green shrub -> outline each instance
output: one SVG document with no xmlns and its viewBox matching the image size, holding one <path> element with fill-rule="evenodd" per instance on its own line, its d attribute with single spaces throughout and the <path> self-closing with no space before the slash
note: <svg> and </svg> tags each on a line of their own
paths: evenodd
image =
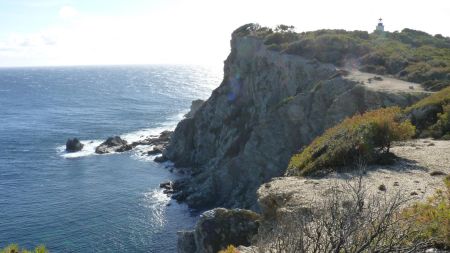
<svg viewBox="0 0 450 253">
<path fill-rule="evenodd" d="M 432 241 L 435 247 L 442 249 L 450 249 L 450 176 L 447 176 L 444 181 L 445 183 L 446 189 L 438 191 L 424 203 L 421 202 L 417 203 L 403 211 L 403 215 L 407 217 L 413 217 L 415 222 L 415 228 L 419 231 L 420 235 L 424 241 Z"/>
<path fill-rule="evenodd" d="M 325 173 L 329 170 L 340 166 L 349 165 L 355 162 L 359 159 L 363 159 L 369 163 L 378 162 L 388 154 L 392 141 L 404 140 L 412 137 L 415 133 L 415 127 L 407 120 L 400 120 L 401 110 L 399 107 L 390 107 L 372 111 L 346 119 L 336 126 L 326 130 L 324 134 L 316 138 L 311 144 L 298 154 L 293 155 L 288 167 L 287 175 L 304 175 Z"/>
<path fill-rule="evenodd" d="M 226 249 L 220 251 L 217 253 L 239 253 L 239 252 L 233 245 L 229 245 Z"/>
<path fill-rule="evenodd" d="M 48 251 L 45 246 L 41 245 L 37 246 L 34 250 L 35 251 L 30 251 L 22 248 L 21 250 L 18 244 L 11 244 L 2 249 L 0 249 L 0 253 L 48 253 Z"/>
<path fill-rule="evenodd" d="M 424 137 L 443 138 L 447 138 L 450 134 L 450 87 L 448 87 L 427 97 L 423 99 L 411 106 L 404 111 L 413 119 L 413 124 L 415 124 L 417 128 L 418 132 L 418 136 Z M 428 107 L 434 107 L 438 109 L 436 110 L 430 111 L 426 114 L 422 112 L 420 114 L 422 118 L 416 119 L 414 115 L 417 114 L 416 111 L 423 111 Z"/>
<path fill-rule="evenodd" d="M 450 87 L 449 87 L 437 92 L 432 94 L 414 104 L 406 109 L 406 112 L 409 112 L 415 109 L 423 107 L 430 105 L 438 105 L 442 106 L 450 104 Z"/>
</svg>

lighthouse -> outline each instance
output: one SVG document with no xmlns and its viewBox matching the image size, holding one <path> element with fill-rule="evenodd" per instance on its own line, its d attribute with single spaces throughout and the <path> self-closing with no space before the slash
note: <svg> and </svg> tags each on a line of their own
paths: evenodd
<svg viewBox="0 0 450 253">
<path fill-rule="evenodd" d="M 384 32 L 384 26 L 382 20 L 382 18 L 380 18 L 377 27 L 376 25 L 376 30 L 374 31 L 379 32 Z"/>
</svg>

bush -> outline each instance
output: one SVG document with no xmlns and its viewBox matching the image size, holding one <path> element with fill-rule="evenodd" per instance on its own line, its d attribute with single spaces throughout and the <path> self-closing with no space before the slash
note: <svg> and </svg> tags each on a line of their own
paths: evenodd
<svg viewBox="0 0 450 253">
<path fill-rule="evenodd" d="M 339 124 L 325 131 L 323 135 L 318 137 L 307 147 L 299 153 L 293 155 L 289 164 L 287 174 L 290 175 L 299 175 L 320 174 L 344 165 L 350 165 L 362 158 L 369 163 L 379 162 L 384 158 L 389 151 L 392 141 L 397 141 L 412 138 L 415 133 L 415 127 L 411 124 L 409 120 L 401 120 L 401 109 L 398 107 L 389 107 L 368 112 L 348 118 Z"/>
<path fill-rule="evenodd" d="M 220 251 L 217 253 L 239 253 L 239 252 L 233 245 L 229 245 L 226 249 Z"/>
<path fill-rule="evenodd" d="M 450 87 L 448 87 L 427 97 L 414 104 L 405 110 L 407 114 L 412 119 L 412 123 L 416 125 L 418 132 L 418 136 L 440 138 L 450 134 Z"/>
<path fill-rule="evenodd" d="M 34 250 L 35 251 L 29 251 L 25 249 L 20 249 L 19 245 L 15 244 L 11 244 L 9 245 L 3 249 L 0 249 L 0 253 L 48 253 L 48 251 L 45 246 L 41 245 L 36 247 Z"/>
<path fill-rule="evenodd" d="M 446 189 L 437 191 L 434 196 L 428 199 L 426 203 L 417 203 L 403 211 L 403 216 L 413 218 L 415 227 L 420 231 L 420 236 L 422 240 L 431 241 L 435 247 L 446 250 L 450 249 L 450 176 L 447 176 L 445 180 Z"/>
<path fill-rule="evenodd" d="M 364 181 L 360 178 L 342 186 L 336 185 L 327 190 L 327 194 L 322 201 L 317 201 L 307 206 L 294 210 L 287 210 L 276 217 L 276 221 L 260 228 L 257 238 L 257 253 L 275 252 L 297 253 L 316 252 L 347 252 L 351 253 L 362 252 L 421 252 L 429 245 L 418 234 L 415 228 L 415 220 L 408 216 L 400 216 L 401 208 L 409 203 L 411 199 L 403 197 L 399 192 L 391 196 L 384 194 L 370 194 L 365 188 Z"/>
<path fill-rule="evenodd" d="M 450 104 L 450 87 L 448 87 L 425 98 L 419 101 L 406 109 L 406 112 L 411 112 L 412 110 L 430 105 L 437 105 L 441 106 Z"/>
</svg>

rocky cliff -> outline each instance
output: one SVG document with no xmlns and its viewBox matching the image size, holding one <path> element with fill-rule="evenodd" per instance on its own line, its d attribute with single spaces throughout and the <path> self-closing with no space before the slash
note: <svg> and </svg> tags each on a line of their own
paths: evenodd
<svg viewBox="0 0 450 253">
<path fill-rule="evenodd" d="M 225 62 L 224 71 L 224 78 L 221 84 L 191 118 L 185 119 L 179 123 L 166 150 L 163 155 L 174 162 L 176 166 L 193 168 L 190 179 L 178 183 L 175 198 L 186 201 L 191 207 L 202 208 L 217 206 L 258 209 L 256 202 L 256 191 L 260 185 L 275 177 L 283 175 L 292 154 L 325 130 L 348 116 L 375 108 L 394 105 L 406 106 L 418 100 L 423 94 L 420 89 L 409 88 L 397 90 L 383 89 L 376 89 L 377 84 L 371 80 L 382 82 L 382 77 L 366 81 L 356 79 L 345 70 L 341 70 L 331 64 L 326 64 L 313 60 L 269 50 L 260 38 L 235 32 L 232 36 L 230 54 Z"/>
</svg>

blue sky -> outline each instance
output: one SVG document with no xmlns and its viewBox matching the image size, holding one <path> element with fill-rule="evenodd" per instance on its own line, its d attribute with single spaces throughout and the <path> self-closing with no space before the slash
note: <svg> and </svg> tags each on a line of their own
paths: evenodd
<svg viewBox="0 0 450 253">
<path fill-rule="evenodd" d="M 221 64 L 228 54 L 230 34 L 233 30 L 244 23 L 253 22 L 271 26 L 282 23 L 295 25 L 298 32 L 326 28 L 337 28 L 351 30 L 373 30 L 379 17 L 384 17 L 386 29 L 390 31 L 400 30 L 406 27 L 425 31 L 432 34 L 440 33 L 450 37 L 450 0 L 408 1 L 381 0 L 373 1 L 351 0 L 316 0 L 312 1 L 296 0 L 229 0 L 225 1 L 209 0 L 0 0 L 0 66 L 61 65 L 178 63 Z"/>
</svg>

